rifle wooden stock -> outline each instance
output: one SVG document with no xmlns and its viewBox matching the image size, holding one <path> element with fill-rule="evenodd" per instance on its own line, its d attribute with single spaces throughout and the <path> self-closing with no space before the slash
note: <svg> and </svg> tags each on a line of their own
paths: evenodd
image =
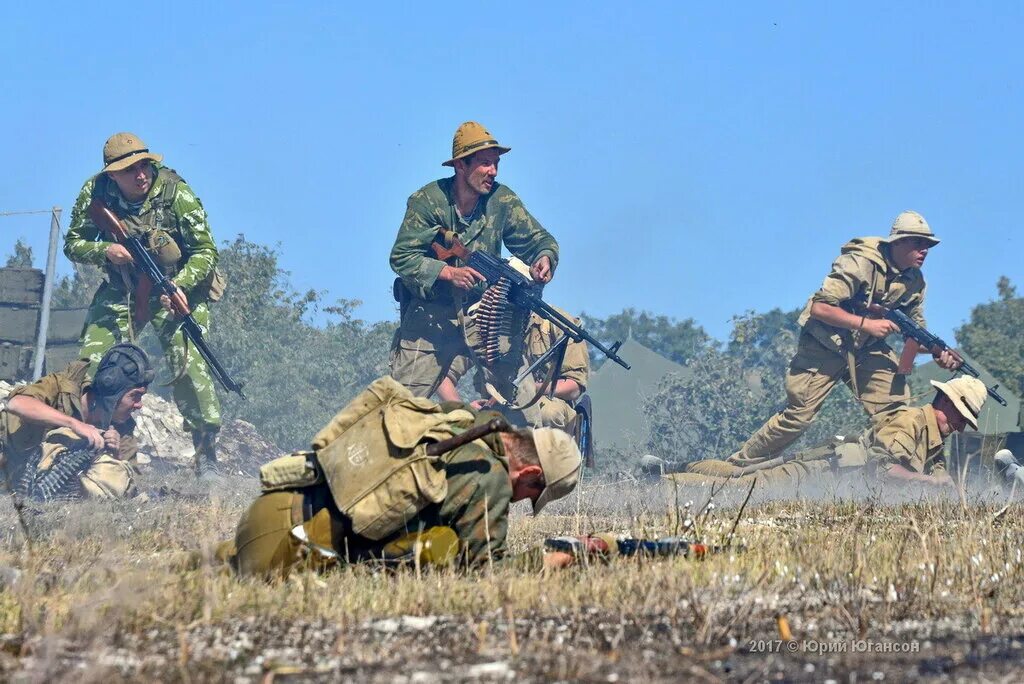
<svg viewBox="0 0 1024 684">
<path fill-rule="evenodd" d="M 470 252 L 458 239 L 453 232 L 440 230 L 431 245 L 431 247 L 435 254 L 437 259 L 445 262 L 457 258 L 463 260 L 464 262 L 468 260 Z"/>
</svg>

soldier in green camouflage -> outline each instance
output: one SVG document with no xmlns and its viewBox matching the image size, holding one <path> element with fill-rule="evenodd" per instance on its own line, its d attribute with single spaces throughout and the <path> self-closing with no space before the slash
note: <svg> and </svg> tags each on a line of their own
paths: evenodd
<svg viewBox="0 0 1024 684">
<path fill-rule="evenodd" d="M 134 341 L 142 327 L 152 323 L 174 377 L 172 394 L 184 420 L 184 429 L 191 433 L 196 452 L 195 464 L 198 475 L 216 470 L 216 438 L 221 422 L 220 406 L 211 375 L 202 357 L 194 350 L 188 350 L 178 321 L 171 312 L 168 297 L 151 296 L 133 268 L 127 248 L 109 239 L 88 216 L 87 209 L 93 199 L 101 199 L 125 225 L 126 229 L 139 237 L 178 288 L 177 297 L 190 308 L 205 335 L 210 325 L 209 305 L 223 293 L 223 280 L 216 269 L 218 254 L 202 203 L 185 181 L 161 162 L 163 156 L 151 153 L 136 135 L 121 132 L 109 138 L 103 149 L 104 169 L 85 183 L 72 210 L 71 223 L 64 242 L 64 253 L 71 261 L 103 267 L 107 275 L 91 302 L 82 339 L 81 356 L 92 361 L 92 371 L 105 351 L 120 341 Z"/>
<path fill-rule="evenodd" d="M 401 307 L 401 322 L 392 344 L 391 375 L 418 396 L 428 396 L 434 393 L 455 358 L 470 356 L 461 324 L 467 307 L 481 297 L 483 276 L 466 265 L 450 265 L 432 257 L 430 246 L 440 230 L 453 231 L 467 248 L 500 256 L 502 244 L 514 255 L 530 265 L 531 276 L 538 282 L 549 282 L 558 263 L 558 245 L 554 238 L 532 217 L 516 194 L 496 181 L 500 155 L 509 151 L 478 123 L 466 122 L 454 133 L 452 158 L 442 164 L 453 167 L 456 175 L 429 183 L 409 197 L 407 210 L 390 255 L 390 264 L 399 277 L 394 290 Z"/>
</svg>

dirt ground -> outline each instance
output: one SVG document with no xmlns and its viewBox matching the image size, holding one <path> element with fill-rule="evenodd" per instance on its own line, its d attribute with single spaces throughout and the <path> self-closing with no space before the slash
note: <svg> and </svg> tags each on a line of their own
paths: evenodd
<svg viewBox="0 0 1024 684">
<path fill-rule="evenodd" d="M 715 544 L 733 539 L 732 548 L 706 558 L 620 559 L 545 575 L 492 566 L 476 573 L 393 571 L 351 566 L 323 576 L 304 574 L 271 584 L 234 578 L 207 560 L 212 543 L 230 535 L 239 514 L 256 493 L 253 479 L 234 475 L 212 490 L 198 486 L 185 474 L 150 472 L 143 481 L 149 500 L 33 505 L 25 514 L 32 543 L 29 549 L 8 498 L 0 501 L 3 538 L 0 548 L 0 674 L 5 681 L 218 681 L 241 682 L 298 681 L 716 681 L 1018 681 L 1024 654 L 1023 514 L 1003 500 L 894 501 L 871 491 L 849 498 L 818 491 L 816 500 L 752 500 L 739 516 L 742 494 L 721 492 L 709 507 L 706 492 L 681 492 L 646 483 L 584 482 L 582 493 L 535 520 L 516 507 L 510 538 L 512 551 L 525 550 L 551 535 L 610 531 L 639 537 L 680 533 Z"/>
</svg>

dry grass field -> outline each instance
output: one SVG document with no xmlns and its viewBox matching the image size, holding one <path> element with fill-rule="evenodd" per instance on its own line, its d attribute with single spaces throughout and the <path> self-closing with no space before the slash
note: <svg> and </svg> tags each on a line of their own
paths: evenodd
<svg viewBox="0 0 1024 684">
<path fill-rule="evenodd" d="M 551 535 L 610 531 L 650 537 L 680 532 L 722 544 L 735 524 L 733 549 L 703 559 L 622 559 L 539 576 L 496 565 L 475 574 L 349 567 L 324 576 L 301 574 L 275 584 L 237 580 L 192 553 L 230 535 L 239 514 L 256 492 L 253 479 L 231 478 L 213 495 L 194 488 L 187 476 L 152 474 L 143 484 L 152 494 L 147 502 L 49 504 L 25 512 L 33 543 L 27 547 L 9 500 L 0 501 L 4 537 L 0 546 L 0 678 L 6 681 L 246 681 L 671 681 L 686 680 L 899 681 L 911 678 L 1016 681 L 1024 652 L 1024 513 L 1017 503 L 1004 510 L 1005 495 L 933 501 L 862 492 L 848 498 L 822 491 L 815 500 L 753 500 L 738 516 L 744 492 L 723 493 L 709 509 L 706 491 L 679 492 L 660 485 L 585 482 L 581 492 L 535 520 L 517 507 L 510 544 L 521 551 Z"/>
</svg>

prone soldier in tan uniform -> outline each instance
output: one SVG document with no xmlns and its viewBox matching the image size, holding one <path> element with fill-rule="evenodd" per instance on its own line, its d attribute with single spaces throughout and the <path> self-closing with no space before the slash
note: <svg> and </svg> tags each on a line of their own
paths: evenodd
<svg viewBox="0 0 1024 684">
<path fill-rule="evenodd" d="M 407 210 L 390 255 L 390 263 L 397 276 L 394 293 L 400 304 L 400 323 L 391 348 L 391 375 L 418 396 L 429 396 L 437 390 L 451 364 L 470 355 L 462 330 L 466 309 L 481 297 L 484 277 L 467 265 L 450 264 L 433 257 L 431 245 L 440 230 L 450 231 L 471 251 L 482 250 L 499 257 L 503 246 L 530 265 L 530 275 L 536 282 L 549 283 L 557 266 L 558 245 L 554 238 L 533 218 L 515 192 L 496 181 L 500 156 L 511 149 L 500 145 L 482 125 L 468 121 L 457 128 L 452 145 L 452 158 L 442 164 L 454 168 L 454 176 L 429 183 L 409 197 Z"/>
<path fill-rule="evenodd" d="M 984 383 L 972 377 L 959 377 L 947 382 L 930 382 L 937 390 L 932 404 L 921 407 L 902 407 L 883 416 L 857 440 L 841 442 L 795 454 L 791 459 L 782 458 L 746 467 L 727 461 L 707 460 L 674 466 L 653 461 L 646 463 L 647 469 L 680 470 L 665 476 L 676 483 L 689 485 L 722 484 L 749 486 L 756 481 L 759 488 L 799 487 L 821 479 L 860 471 L 881 482 L 899 486 L 913 483 L 939 487 L 953 483 L 947 472 L 943 448 L 944 440 L 953 433 L 962 431 L 968 426 L 978 429 L 978 416 L 988 396 Z"/>
<path fill-rule="evenodd" d="M 277 459 L 260 469 L 264 492 L 241 518 L 234 541 L 222 543 L 216 554 L 241 575 L 279 576 L 302 564 L 320 570 L 337 564 L 377 560 L 405 560 L 412 552 L 420 561 L 442 565 L 452 562 L 471 567 L 502 559 L 506 552 L 509 503 L 530 498 L 535 514 L 552 501 L 567 495 L 576 485 L 582 462 L 573 439 L 561 431 L 546 429 L 487 432 L 498 414 L 474 412 L 459 404 L 439 404 L 417 396 L 388 376 L 375 381 L 315 436 L 312 450 Z"/>
<path fill-rule="evenodd" d="M 820 289 L 810 298 L 799 320 L 802 327 L 797 350 L 786 375 L 787 406 L 771 418 L 727 460 L 737 465 L 748 466 L 776 458 L 803 433 L 815 417 L 829 394 L 839 382 L 846 383 L 871 417 L 905 406 L 909 399 L 905 376 L 898 372 L 898 358 L 884 339 L 899 330 L 894 322 L 862 314 L 857 308 L 874 304 L 902 311 L 924 328 L 925 281 L 921 269 L 930 248 L 940 243 L 922 216 L 911 210 L 897 215 L 887 238 L 856 238 L 845 244 Z M 957 368 L 957 360 L 947 351 L 935 357 L 938 364 L 949 371 Z"/>
<path fill-rule="evenodd" d="M 100 358 L 94 378 L 88 379 L 89 358 L 74 362 L 65 370 L 47 375 L 34 383 L 17 387 L 0 402 L 0 452 L 10 485 L 18 484 L 29 494 L 43 499 L 81 495 L 102 498 L 113 498 L 127 495 L 133 489 L 133 470 L 130 463 L 137 453 L 138 445 L 134 435 L 135 423 L 131 416 L 138 409 L 154 374 L 147 355 L 134 344 L 116 344 Z M 85 449 L 92 454 L 82 458 Z"/>
</svg>

